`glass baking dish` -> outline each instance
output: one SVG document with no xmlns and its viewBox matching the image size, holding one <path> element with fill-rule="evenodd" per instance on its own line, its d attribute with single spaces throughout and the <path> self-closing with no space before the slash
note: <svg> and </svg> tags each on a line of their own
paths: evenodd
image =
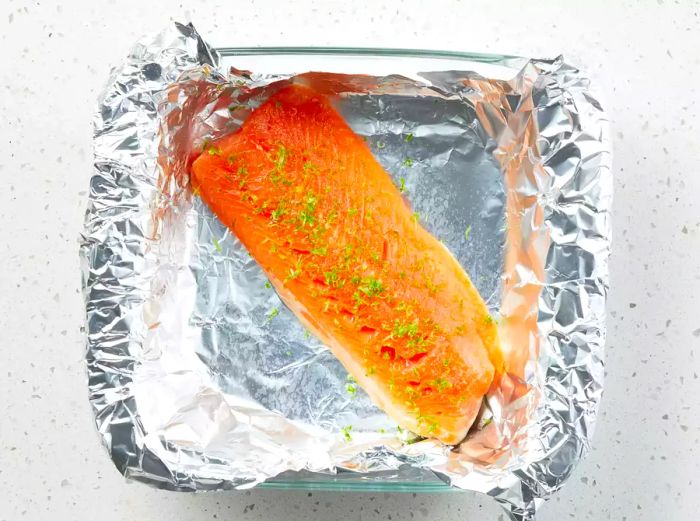
<svg viewBox="0 0 700 521">
<path fill-rule="evenodd" d="M 90 397 L 98 430 L 118 470 L 128 478 L 166 489 L 186 491 L 242 488 L 433 492 L 467 490 L 486 492 L 508 508 L 513 519 L 531 519 L 537 507 L 565 481 L 589 446 L 602 389 L 609 220 L 612 188 L 607 117 L 589 89 L 587 76 L 561 59 L 532 60 L 516 56 L 402 49 L 272 47 L 264 48 L 209 47 L 191 25 L 173 24 L 166 31 L 137 43 L 121 67 L 114 70 L 95 114 L 95 160 L 81 250 L 87 321 L 87 361 Z M 305 332 L 274 291 L 263 291 L 266 277 L 244 248 L 188 186 L 190 160 L 208 141 L 235 130 L 277 87 L 296 80 L 332 98 L 335 107 L 401 189 L 421 223 L 447 246 L 466 270 L 498 322 L 508 369 L 487 397 L 488 406 L 464 443 L 449 448 L 432 439 L 415 439 L 392 423 L 359 388 L 348 399 L 347 374 L 338 360 Z M 274 308 L 274 323 L 264 317 Z"/>
<path fill-rule="evenodd" d="M 516 56 L 436 50 L 379 48 L 315 47 L 221 47 L 216 49 L 221 56 L 220 65 L 223 70 L 231 67 L 253 71 L 257 74 L 293 74 L 303 71 L 322 71 L 326 73 L 353 74 L 365 74 L 380 77 L 391 75 L 415 76 L 415 71 L 458 70 L 469 70 L 488 78 L 510 80 L 527 63 L 527 59 Z M 408 469 L 395 472 L 375 472 L 368 475 L 341 471 L 335 475 L 307 472 L 288 472 L 260 484 L 257 488 L 356 491 L 433 492 L 453 492 L 462 490 L 448 485 L 429 470 Z"/>
</svg>

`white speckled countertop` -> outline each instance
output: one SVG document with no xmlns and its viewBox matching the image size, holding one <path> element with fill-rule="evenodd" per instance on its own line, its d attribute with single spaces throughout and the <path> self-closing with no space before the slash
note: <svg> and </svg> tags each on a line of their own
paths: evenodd
<svg viewBox="0 0 700 521">
<path fill-rule="evenodd" d="M 355 494 L 257 491 L 200 495 L 166 493 L 124 481 L 111 464 L 96 435 L 87 399 L 81 332 L 83 316 L 77 250 L 91 165 L 91 111 L 111 66 L 119 62 L 137 36 L 162 28 L 170 20 L 193 20 L 202 34 L 214 45 L 329 45 L 419 47 L 496 52 L 542 57 L 563 53 L 570 62 L 589 69 L 611 117 L 614 141 L 615 206 L 606 390 L 593 450 L 561 492 L 542 510 L 540 520 L 695 521 L 700 510 L 700 273 L 700 3 L 691 0 L 632 2 L 585 2 L 586 8 L 562 7 L 569 2 L 468 2 L 447 1 L 341 2 L 204 1 L 174 2 L 64 0 L 59 2 L 2 0 L 0 17 L 0 351 L 0 521 L 33 520 L 201 520 L 403 519 L 461 521 L 506 519 L 490 499 L 469 493 L 449 495 Z"/>
</svg>

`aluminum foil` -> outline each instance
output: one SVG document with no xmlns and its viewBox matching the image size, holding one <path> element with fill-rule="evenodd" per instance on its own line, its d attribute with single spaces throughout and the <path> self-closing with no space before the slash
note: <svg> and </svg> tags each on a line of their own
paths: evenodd
<svg viewBox="0 0 700 521">
<path fill-rule="evenodd" d="M 383 77 L 321 73 L 262 75 L 222 66 L 219 54 L 202 40 L 192 26 L 176 25 L 136 45 L 108 82 L 94 120 L 95 161 L 80 252 L 87 317 L 87 359 L 90 398 L 100 433 L 118 469 L 127 477 L 175 490 L 242 488 L 265 482 L 344 480 L 410 484 L 443 483 L 488 494 L 504 505 L 514 520 L 533 519 L 538 506 L 563 483 L 589 446 L 602 389 L 612 185 L 607 120 L 583 73 L 558 58 L 554 60 L 491 60 L 512 73 L 507 81 L 476 74 L 467 60 L 462 71 L 433 71 Z M 461 262 L 496 316 L 510 369 L 501 386 L 489 394 L 478 423 L 460 447 L 450 447 L 400 431 L 348 378 L 344 369 L 325 347 L 308 335 L 270 287 L 254 260 L 188 187 L 188 166 L 204 141 L 234 130 L 270 94 L 290 81 L 304 82 L 326 93 L 356 132 L 365 137 L 378 160 L 406 190 L 407 198 L 429 230 L 442 240 Z"/>
</svg>

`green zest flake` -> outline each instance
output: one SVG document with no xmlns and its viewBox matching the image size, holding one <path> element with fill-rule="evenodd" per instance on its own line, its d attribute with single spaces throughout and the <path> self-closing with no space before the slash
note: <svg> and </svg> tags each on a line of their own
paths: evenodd
<svg viewBox="0 0 700 521">
<path fill-rule="evenodd" d="M 406 158 L 403 162 L 403 166 L 406 167 L 410 167 L 412 166 L 414 162 L 413 159 L 409 158 Z"/>
<path fill-rule="evenodd" d="M 267 317 L 268 321 L 270 321 L 279 315 L 279 310 L 277 307 L 273 307 L 271 311 L 268 313 Z"/>
<path fill-rule="evenodd" d="M 315 173 L 318 171 L 318 167 L 310 162 L 306 162 L 303 166 L 304 171 L 310 173 Z"/>
<path fill-rule="evenodd" d="M 328 247 L 324 246 L 320 247 L 314 248 L 310 252 L 314 255 L 323 256 L 327 255 L 327 248 Z"/>
<path fill-rule="evenodd" d="M 275 222 L 279 221 L 280 217 L 287 213 L 287 211 L 282 202 L 280 202 L 280 203 L 276 209 L 271 212 L 271 219 L 274 223 Z"/>
<path fill-rule="evenodd" d="M 414 212 L 412 216 L 413 216 L 413 218 L 414 222 L 418 222 L 420 218 L 420 214 L 418 212 Z"/>
<path fill-rule="evenodd" d="M 337 270 L 334 268 L 333 270 L 324 273 L 324 278 L 327 285 L 334 288 L 341 288 L 345 283 L 338 275 Z"/>
<path fill-rule="evenodd" d="M 357 391 L 357 390 L 356 386 L 352 383 L 347 383 L 346 385 L 346 389 L 347 393 L 351 395 L 351 397 L 354 397 L 356 395 Z"/>
<path fill-rule="evenodd" d="M 268 289 L 272 288 L 272 286 L 269 280 L 265 282 L 264 286 L 267 290 Z"/>
<path fill-rule="evenodd" d="M 362 280 L 362 285 L 358 289 L 362 292 L 369 297 L 374 297 L 380 295 L 385 289 L 383 285 L 381 280 L 369 277 Z"/>
<path fill-rule="evenodd" d="M 229 155 L 227 158 L 227 162 L 230 166 L 231 165 L 235 162 L 236 158 L 236 156 L 234 155 Z"/>
<path fill-rule="evenodd" d="M 359 213 L 358 212 L 357 208 L 349 208 L 348 211 L 348 215 L 351 216 L 355 216 Z"/>
<path fill-rule="evenodd" d="M 493 422 L 493 418 L 487 418 L 484 422 L 482 426 L 482 428 L 487 426 Z"/>
<path fill-rule="evenodd" d="M 215 146 L 210 146 L 212 147 L 209 147 L 207 151 L 208 151 L 209 155 L 221 155 L 221 149 Z"/>
<path fill-rule="evenodd" d="M 381 429 L 378 429 L 378 432 L 381 434 L 385 434 L 386 432 L 387 431 L 383 428 L 379 428 Z"/>
<path fill-rule="evenodd" d="M 414 137 L 412 133 L 410 133 L 406 136 L 405 141 L 409 143 L 412 142 Z"/>
<path fill-rule="evenodd" d="M 350 374 L 349 373 L 346 377 L 346 381 L 350 382 L 354 382 L 356 381 L 354 377 Z"/>
<path fill-rule="evenodd" d="M 494 323 L 495 322 L 494 318 L 490 315 L 488 315 L 484 318 L 484 322 L 489 325 Z"/>
<path fill-rule="evenodd" d="M 401 177 L 400 180 L 400 184 L 399 189 L 401 193 L 403 193 L 407 190 L 405 190 L 405 185 L 406 179 L 403 177 Z"/>
<path fill-rule="evenodd" d="M 348 425 L 343 427 L 342 427 L 341 431 L 346 441 L 350 442 L 352 439 L 351 433 L 352 429 L 352 425 Z"/>
<path fill-rule="evenodd" d="M 354 299 L 356 305 L 358 306 L 365 302 L 364 301 L 360 292 L 359 291 L 355 291 L 353 294 L 353 301 Z"/>
<path fill-rule="evenodd" d="M 217 253 L 221 253 L 222 252 L 222 248 L 218 239 L 217 238 L 213 238 L 212 241 L 214 245 L 215 249 Z"/>
<path fill-rule="evenodd" d="M 445 367 L 449 367 L 450 363 L 451 362 L 447 359 L 444 359 L 442 362 L 443 366 Z"/>
<path fill-rule="evenodd" d="M 287 159 L 288 153 L 287 148 L 283 145 L 278 145 L 277 157 L 275 163 L 277 170 L 280 171 L 285 167 Z"/>
<path fill-rule="evenodd" d="M 317 202 L 317 198 L 313 193 L 309 193 L 305 200 L 305 204 L 304 209 L 300 212 L 299 216 L 299 220 L 302 226 L 305 226 L 313 224 L 315 220 L 314 213 L 316 208 Z"/>
<path fill-rule="evenodd" d="M 239 188 L 243 188 L 245 186 L 247 177 L 248 175 L 248 171 L 246 167 L 242 166 L 240 167 L 239 167 L 237 172 L 240 177 L 241 175 L 241 179 L 239 183 Z"/>
<path fill-rule="evenodd" d="M 259 214 L 263 212 L 268 208 L 269 202 L 270 201 L 265 200 L 262 205 L 254 210 L 254 213 Z"/>
<path fill-rule="evenodd" d="M 408 445 L 414 444 L 425 439 L 426 438 L 416 435 L 414 437 L 409 439 L 405 440 L 405 444 Z M 437 427 L 437 425 L 434 426 Z"/>
<path fill-rule="evenodd" d="M 404 429 L 398 425 L 397 424 L 396 429 L 399 434 L 402 434 L 404 431 Z"/>
<path fill-rule="evenodd" d="M 304 336 L 307 340 L 312 338 L 312 334 L 306 329 L 304 331 Z"/>
<path fill-rule="evenodd" d="M 306 197 L 305 204 L 306 202 L 306 207 L 309 211 L 313 212 L 315 210 L 317 202 L 317 197 L 311 192 L 309 192 Z"/>
<path fill-rule="evenodd" d="M 286 356 L 291 357 L 293 353 L 291 353 L 293 352 L 289 350 L 285 352 Z"/>
<path fill-rule="evenodd" d="M 401 338 L 405 337 L 412 338 L 418 334 L 418 319 L 416 319 L 412 322 L 407 322 L 397 319 L 394 322 L 394 326 L 392 330 L 392 335 L 397 338 Z"/>
<path fill-rule="evenodd" d="M 383 141 L 378 141 L 376 145 L 378 149 L 384 149 L 386 145 Z"/>
<path fill-rule="evenodd" d="M 353 277 L 352 275 L 351 282 L 352 284 L 357 285 L 361 282 L 361 278 L 359 276 L 355 275 Z"/>
<path fill-rule="evenodd" d="M 374 366 L 372 366 L 368 368 L 366 376 L 370 376 L 375 374 L 376 372 L 376 366 L 372 365 Z"/>
<path fill-rule="evenodd" d="M 468 241 L 471 230 L 471 225 L 468 225 L 464 233 L 464 236 Z"/>
<path fill-rule="evenodd" d="M 295 263 L 295 264 L 294 268 L 290 268 L 289 273 L 290 274 L 286 277 L 285 281 L 290 280 L 297 279 L 302 272 L 302 260 L 300 256 Z"/>
<path fill-rule="evenodd" d="M 451 387 L 451 383 L 445 379 L 443 378 L 437 378 L 439 379 L 435 380 L 435 385 L 439 393 L 440 392 L 441 392 L 450 387 Z"/>
<path fill-rule="evenodd" d="M 432 340 L 432 332 L 427 339 L 421 336 L 417 336 L 409 337 L 409 340 L 407 344 L 413 350 L 413 354 L 418 354 L 426 352 L 425 350 L 421 350 L 429 343 L 429 340 Z"/>
<path fill-rule="evenodd" d="M 299 221 L 303 227 L 304 226 L 315 223 L 314 222 L 314 216 L 312 215 L 308 212 L 304 210 L 299 214 Z"/>
</svg>

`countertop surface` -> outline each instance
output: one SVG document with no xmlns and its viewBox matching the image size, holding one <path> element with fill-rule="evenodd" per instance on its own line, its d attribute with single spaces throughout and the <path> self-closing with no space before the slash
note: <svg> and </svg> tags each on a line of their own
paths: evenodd
<svg viewBox="0 0 700 521">
<path fill-rule="evenodd" d="M 341 45 L 452 49 L 548 57 L 564 54 L 568 61 L 588 69 L 611 119 L 614 148 L 615 202 L 606 387 L 593 449 L 561 491 L 541 511 L 540 520 L 694 521 L 700 510 L 700 299 L 700 89 L 700 4 L 689 0 L 632 2 L 584 2 L 585 7 L 564 7 L 568 2 L 460 2 L 454 1 L 338 2 L 206 1 L 172 2 L 64 0 L 60 2 L 4 0 L 0 9 L 0 339 L 0 520 L 228 520 L 377 519 L 502 520 L 506 517 L 490 498 L 471 493 L 431 495 L 253 491 L 199 495 L 167 493 L 124 481 L 98 441 L 87 399 L 82 333 L 83 313 L 77 251 L 91 169 L 91 113 L 110 68 L 120 62 L 137 37 L 160 29 L 173 20 L 191 20 L 213 45 Z"/>
</svg>

